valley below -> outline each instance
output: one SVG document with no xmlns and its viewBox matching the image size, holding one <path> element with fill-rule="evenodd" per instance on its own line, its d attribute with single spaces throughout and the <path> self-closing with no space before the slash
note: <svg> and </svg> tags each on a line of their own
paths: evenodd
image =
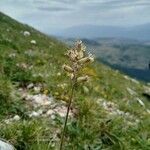
<svg viewBox="0 0 150 150">
<path fill-rule="evenodd" d="M 147 42 L 130 39 L 118 38 L 100 38 L 88 39 L 85 38 L 81 39 L 86 45 L 89 51 L 93 53 L 98 61 L 99 61 L 109 66 L 114 69 L 116 69 L 132 77 L 145 82 L 150 82 L 150 70 L 149 66 L 150 60 L 150 46 Z M 70 38 L 62 38 L 60 39 L 69 45 L 73 45 L 73 41 L 77 40 L 78 39 Z"/>
</svg>

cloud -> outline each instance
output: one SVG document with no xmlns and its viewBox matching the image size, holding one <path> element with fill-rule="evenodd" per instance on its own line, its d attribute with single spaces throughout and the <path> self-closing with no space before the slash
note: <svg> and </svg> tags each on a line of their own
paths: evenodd
<svg viewBox="0 0 150 150">
<path fill-rule="evenodd" d="M 142 24 L 150 22 L 150 0 L 0 0 L 0 11 L 4 12 L 20 21 L 24 22 L 33 26 L 43 31 L 48 32 L 54 32 L 60 29 L 69 27 L 77 25 L 87 24 L 102 25 L 114 25 L 125 26 Z"/>
<path fill-rule="evenodd" d="M 70 8 L 58 7 L 45 7 L 47 6 L 43 7 L 41 6 L 36 8 L 42 11 L 58 11 L 56 12 L 61 11 L 70 11 L 74 10 Z"/>
</svg>

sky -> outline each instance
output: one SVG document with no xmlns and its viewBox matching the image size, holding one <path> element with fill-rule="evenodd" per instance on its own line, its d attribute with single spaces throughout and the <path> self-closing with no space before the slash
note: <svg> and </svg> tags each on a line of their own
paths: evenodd
<svg viewBox="0 0 150 150">
<path fill-rule="evenodd" d="M 150 23 L 150 0 L 0 0 L 0 11 L 7 14 L 12 17 L 22 22 L 30 25 L 46 33 L 54 33 L 69 27 L 81 25 L 96 25 L 119 26 L 133 26 L 143 24 Z"/>
</svg>

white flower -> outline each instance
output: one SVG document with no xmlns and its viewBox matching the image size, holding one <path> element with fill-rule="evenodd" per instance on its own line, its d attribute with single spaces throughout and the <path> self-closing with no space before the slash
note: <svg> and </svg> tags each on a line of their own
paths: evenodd
<svg viewBox="0 0 150 150">
<path fill-rule="evenodd" d="M 87 76 L 78 77 L 77 80 L 78 83 L 83 82 L 89 81 L 87 80 L 90 78 L 86 75 Z"/>
<path fill-rule="evenodd" d="M 68 72 L 71 73 L 73 72 L 73 70 L 70 66 L 66 65 L 63 65 L 63 69 Z"/>
<path fill-rule="evenodd" d="M 31 40 L 30 43 L 36 45 L 36 41 L 35 40 Z"/>
<path fill-rule="evenodd" d="M 31 35 L 29 31 L 24 31 L 23 35 L 24 33 L 24 36 L 30 36 Z"/>
</svg>

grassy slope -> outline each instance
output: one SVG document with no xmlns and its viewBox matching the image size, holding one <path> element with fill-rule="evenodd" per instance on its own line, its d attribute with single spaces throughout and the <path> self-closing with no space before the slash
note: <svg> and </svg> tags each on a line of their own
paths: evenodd
<svg viewBox="0 0 150 150">
<path fill-rule="evenodd" d="M 29 119 L 24 113 L 29 109 L 27 105 L 17 93 L 19 87 L 25 87 L 30 83 L 41 83 L 44 85 L 44 89 L 48 89 L 49 93 L 58 99 L 63 99 L 62 96 L 65 92 L 63 90 L 57 87 L 57 84 L 68 83 L 67 79 L 61 69 L 62 64 L 66 61 L 63 54 L 67 50 L 67 46 L 60 42 L 52 38 L 46 36 L 32 28 L 26 25 L 21 24 L 0 13 L 0 94 L 0 100 L 2 105 L 0 107 L 0 118 L 2 123 L 1 125 L 0 136 L 8 140 L 19 149 L 57 149 L 59 142 L 55 142 L 55 146 L 52 148 L 52 137 L 55 130 L 61 128 L 63 119 L 59 117 L 53 124 L 50 119 L 41 117 L 36 119 Z M 91 81 L 85 85 L 80 86 L 76 92 L 74 105 L 78 108 L 78 113 L 77 117 L 69 121 L 67 139 L 68 143 L 65 149 L 83 150 L 87 150 L 89 145 L 91 149 L 125 149 L 138 150 L 143 149 L 148 150 L 150 144 L 148 114 L 146 110 L 150 107 L 148 101 L 142 94 L 145 85 L 142 83 L 135 83 L 130 79 L 126 79 L 121 73 L 111 70 L 110 68 L 96 62 L 92 65 L 83 71 L 91 76 Z M 104 109 L 102 102 L 98 105 L 98 99 L 105 99 L 105 103 L 110 101 L 116 104 L 117 109 L 126 112 L 135 117 L 127 117 L 116 114 L 114 109 L 114 114 Z M 3 123 L 4 118 L 18 114 L 22 117 L 20 121 L 7 125 Z M 143 107 L 135 100 L 137 97 L 143 100 L 145 104 L 145 108 Z M 29 31 L 32 36 L 26 37 L 23 35 L 23 31 Z M 138 94 L 130 94 L 127 90 L 128 87 L 133 90 Z M 25 64 L 25 69 L 21 69 L 15 64 Z M 35 39 L 38 44 L 34 45 L 29 42 Z M 30 49 L 32 51 L 32 55 L 28 55 Z M 135 123 L 137 119 L 141 121 L 139 123 Z M 61 77 L 56 75 L 61 72 Z M 85 91 L 85 86 L 90 92 Z M 11 55 L 15 53 L 15 58 Z M 40 140 L 42 139 L 46 139 L 46 141 Z"/>
</svg>

